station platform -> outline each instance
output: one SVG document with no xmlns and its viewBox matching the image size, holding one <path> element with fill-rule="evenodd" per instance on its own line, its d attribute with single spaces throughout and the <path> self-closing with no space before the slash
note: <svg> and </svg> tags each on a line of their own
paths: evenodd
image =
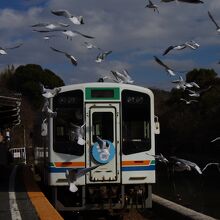
<svg viewBox="0 0 220 220">
<path fill-rule="evenodd" d="M 62 220 L 62 217 L 50 203 L 38 186 L 34 180 L 33 173 L 29 166 L 22 164 L 18 165 L 12 165 L 6 166 L 4 165 L 0 165 L 0 219 L 11 220 L 31 220 L 29 219 L 35 220 L 39 219 L 46 220 Z"/>
<path fill-rule="evenodd" d="M 50 203 L 37 184 L 34 178 L 34 174 L 29 166 L 24 164 L 20 164 L 18 165 L 0 165 L 0 220 L 40 220 L 62 220 L 64 219 L 54 207 Z M 135 220 L 144 219 L 149 220 L 156 219 L 160 220 L 165 219 L 192 220 L 214 220 L 216 219 L 211 217 L 187 208 L 153 194 L 152 200 L 153 204 L 152 213 L 145 215 L 145 218 L 137 218 L 139 215 L 131 213 L 130 211 L 129 216 L 125 215 L 123 219 L 137 219 Z M 158 217 L 158 213 L 160 213 L 159 218 Z"/>
</svg>

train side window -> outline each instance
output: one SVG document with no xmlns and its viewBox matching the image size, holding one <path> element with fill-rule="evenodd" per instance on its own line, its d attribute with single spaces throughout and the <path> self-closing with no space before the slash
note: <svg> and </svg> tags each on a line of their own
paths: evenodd
<svg viewBox="0 0 220 220">
<path fill-rule="evenodd" d="M 84 146 L 78 144 L 76 140 L 73 137 L 73 127 L 72 129 L 73 124 L 76 125 L 80 126 L 84 124 L 83 117 L 83 91 L 79 90 L 73 90 L 75 91 L 70 91 L 62 93 L 60 93 L 56 96 L 55 97 L 53 103 L 54 108 L 53 109 L 57 112 L 57 116 L 54 119 L 54 143 L 53 148 L 55 152 L 80 156 L 84 154 Z"/>
<path fill-rule="evenodd" d="M 149 150 L 151 148 L 150 119 L 150 97 L 146 94 L 139 92 L 132 91 L 128 90 L 124 90 L 122 93 L 122 151 L 124 155 L 132 154 Z"/>
</svg>

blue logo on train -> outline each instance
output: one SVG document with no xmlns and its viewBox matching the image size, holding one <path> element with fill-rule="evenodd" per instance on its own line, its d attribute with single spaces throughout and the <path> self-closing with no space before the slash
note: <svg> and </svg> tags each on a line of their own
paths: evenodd
<svg viewBox="0 0 220 220">
<path fill-rule="evenodd" d="M 114 158 L 115 154 L 115 148 L 113 144 L 113 143 L 108 140 L 102 140 L 107 142 L 107 147 L 102 149 L 100 147 L 98 143 L 96 141 L 92 147 L 92 155 L 96 162 L 97 161 L 99 163 L 103 164 L 107 164 L 109 162 Z"/>
</svg>

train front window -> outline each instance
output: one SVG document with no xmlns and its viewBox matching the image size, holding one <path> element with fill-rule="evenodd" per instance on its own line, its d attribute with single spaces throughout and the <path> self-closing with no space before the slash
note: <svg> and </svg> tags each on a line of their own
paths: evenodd
<svg viewBox="0 0 220 220">
<path fill-rule="evenodd" d="M 83 92 L 80 90 L 73 90 L 75 91 L 70 91 L 63 93 L 58 94 L 54 99 L 53 103 L 54 109 L 57 113 L 57 115 L 54 119 L 54 143 L 53 147 L 55 152 L 59 153 L 70 154 L 79 156 L 83 155 L 84 151 L 84 145 L 80 145 L 74 132 L 75 125 L 80 126 L 84 125 L 83 108 Z"/>
<path fill-rule="evenodd" d="M 124 90 L 122 93 L 122 151 L 124 155 L 132 154 L 149 150 L 151 148 L 150 119 L 150 97 L 146 94 L 140 92 L 136 92 L 128 90 Z"/>
<path fill-rule="evenodd" d="M 113 138 L 113 113 L 111 112 L 94 112 L 92 115 L 92 120 L 93 126 L 92 124 L 93 134 L 93 143 L 96 142 L 96 137 L 98 136 L 103 139 L 108 140 L 112 142 L 114 141 Z"/>
</svg>

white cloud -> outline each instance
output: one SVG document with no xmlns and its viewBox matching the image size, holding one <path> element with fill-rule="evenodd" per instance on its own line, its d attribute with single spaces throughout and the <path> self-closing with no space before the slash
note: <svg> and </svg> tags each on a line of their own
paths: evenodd
<svg viewBox="0 0 220 220">
<path fill-rule="evenodd" d="M 27 11 L 22 11 L 15 8 L 4 8 L 0 10 L 0 16 L 1 46 L 13 45 L 18 42 L 23 42 L 24 44 L 21 48 L 11 51 L 7 56 L 1 57 L 1 63 L 6 65 L 10 63 L 19 63 L 23 64 L 32 63 L 43 65 L 44 68 L 48 68 L 57 73 L 64 79 L 67 84 L 71 82 L 79 82 L 96 81 L 98 77 L 107 74 L 113 69 L 127 69 L 132 72 L 135 82 L 147 83 L 164 87 L 163 83 L 168 83 L 166 73 L 162 74 L 163 69 L 154 62 L 153 55 L 161 57 L 163 52 L 168 46 L 183 43 L 188 40 L 194 39 L 200 44 L 200 48 L 195 51 L 190 50 L 174 51 L 167 56 L 160 58 L 175 69 L 180 70 L 189 70 L 192 68 L 208 67 L 214 68 L 219 71 L 219 66 L 214 63 L 220 59 L 214 51 L 219 50 L 220 37 L 217 33 L 214 25 L 208 16 L 209 9 L 220 25 L 220 16 L 218 12 L 220 8 L 220 1 L 216 0 L 208 1 L 203 4 L 176 3 L 174 2 L 167 3 L 159 2 L 157 3 L 160 13 L 156 13 L 149 8 L 145 8 L 146 2 L 130 0 L 113 0 L 109 1 L 97 0 L 51 0 L 46 3 L 30 6 Z M 66 40 L 62 33 L 54 32 L 58 36 L 46 43 L 42 38 L 45 34 L 34 32 L 30 26 L 40 22 L 54 22 L 58 21 L 69 23 L 71 30 L 77 30 L 85 34 L 96 37 L 91 42 L 104 49 L 113 51 L 105 61 L 99 65 L 94 61 L 99 51 L 86 49 L 82 42 L 89 40 L 79 37 L 74 37 L 72 41 Z M 51 13 L 51 9 L 67 9 L 76 15 L 80 15 L 84 16 L 85 24 L 81 26 L 73 25 L 64 17 L 56 16 Z M 51 46 L 72 54 L 78 59 L 79 63 L 77 67 L 73 67 L 69 60 L 62 54 L 56 53 L 49 48 Z M 204 62 L 208 55 L 209 61 Z"/>
</svg>

